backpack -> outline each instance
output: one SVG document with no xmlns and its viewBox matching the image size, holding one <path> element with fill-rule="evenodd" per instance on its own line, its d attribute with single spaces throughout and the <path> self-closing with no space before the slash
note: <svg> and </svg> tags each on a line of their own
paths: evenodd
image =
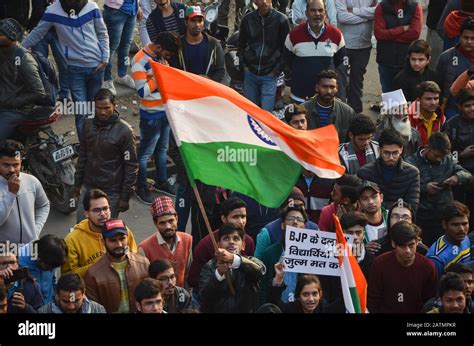
<svg viewBox="0 0 474 346">
<path fill-rule="evenodd" d="M 59 87 L 58 73 L 55 65 L 39 52 L 33 51 L 29 52 L 33 57 L 37 63 L 39 68 L 39 75 L 41 79 L 46 95 L 42 101 L 37 104 L 39 106 L 55 106 Z M 16 52 L 16 56 L 22 59 L 26 53 L 28 51 L 22 47 L 19 47 Z"/>
</svg>

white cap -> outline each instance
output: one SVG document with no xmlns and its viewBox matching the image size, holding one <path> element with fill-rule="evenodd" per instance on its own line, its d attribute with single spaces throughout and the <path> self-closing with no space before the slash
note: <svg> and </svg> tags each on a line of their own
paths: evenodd
<svg viewBox="0 0 474 346">
<path fill-rule="evenodd" d="M 401 106 L 405 106 L 409 104 L 407 102 L 403 92 L 402 89 L 399 89 L 394 91 L 386 93 L 382 93 L 382 103 L 381 112 L 382 114 L 386 114 L 395 109 L 400 109 Z"/>
</svg>

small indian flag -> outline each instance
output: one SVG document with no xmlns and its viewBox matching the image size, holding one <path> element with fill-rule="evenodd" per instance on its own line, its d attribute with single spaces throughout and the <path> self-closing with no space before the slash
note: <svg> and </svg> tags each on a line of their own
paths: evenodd
<svg viewBox="0 0 474 346">
<path fill-rule="evenodd" d="M 251 197 L 263 205 L 274 208 L 279 207 L 288 195 L 298 179 L 302 166 L 323 178 L 339 178 L 344 172 L 345 168 L 340 165 L 338 154 L 338 136 L 335 127 L 331 125 L 317 130 L 307 131 L 296 130 L 284 123 L 268 112 L 260 108 L 230 88 L 206 78 L 150 61 L 164 102 L 168 119 L 191 181 L 199 180 L 207 184 L 224 187 Z"/>
<path fill-rule="evenodd" d="M 336 228 L 336 236 L 339 261 L 341 283 L 346 311 L 349 313 L 366 313 L 367 287 L 367 283 L 364 275 L 358 263 L 346 241 L 338 217 L 333 213 L 333 217 Z"/>
</svg>

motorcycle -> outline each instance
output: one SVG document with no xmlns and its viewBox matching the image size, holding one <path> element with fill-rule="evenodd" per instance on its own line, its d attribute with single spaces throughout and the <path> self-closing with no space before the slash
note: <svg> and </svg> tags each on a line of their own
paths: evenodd
<svg viewBox="0 0 474 346">
<path fill-rule="evenodd" d="M 73 130 L 60 135 L 55 134 L 51 126 L 55 122 L 60 118 L 61 114 L 59 110 L 54 107 L 38 107 L 31 112 L 28 119 L 20 123 L 16 128 L 15 139 L 21 142 L 25 148 L 25 155 L 23 163 L 25 170 L 35 176 L 41 183 L 50 201 L 52 206 L 62 213 L 69 214 L 77 209 L 77 204 L 74 198 L 74 182 L 75 168 L 73 163 L 73 159 L 78 156 L 78 143 L 68 144 L 75 134 Z"/>
</svg>

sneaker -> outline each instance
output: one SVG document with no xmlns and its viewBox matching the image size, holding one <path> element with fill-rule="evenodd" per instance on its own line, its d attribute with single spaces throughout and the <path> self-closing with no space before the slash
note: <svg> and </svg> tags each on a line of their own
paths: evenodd
<svg viewBox="0 0 474 346">
<path fill-rule="evenodd" d="M 177 184 L 175 184 L 171 185 L 168 181 L 165 182 L 157 184 L 159 183 L 154 183 L 154 187 L 157 191 L 162 192 L 168 195 L 172 196 L 176 196 L 177 190 Z"/>
<path fill-rule="evenodd" d="M 123 77 L 117 77 L 117 79 L 115 80 L 117 83 L 118 84 L 123 85 L 130 88 L 135 89 L 135 83 L 133 79 L 130 75 L 126 75 Z"/>
<path fill-rule="evenodd" d="M 107 81 L 104 81 L 102 85 L 102 89 L 103 88 L 107 89 L 111 91 L 113 95 L 117 95 L 116 88 L 115 90 L 114 82 L 111 80 Z"/>
<path fill-rule="evenodd" d="M 147 205 L 151 205 L 153 202 L 153 198 L 152 194 L 148 189 L 142 188 L 137 188 L 136 193 L 136 195 L 139 201 Z"/>
</svg>

